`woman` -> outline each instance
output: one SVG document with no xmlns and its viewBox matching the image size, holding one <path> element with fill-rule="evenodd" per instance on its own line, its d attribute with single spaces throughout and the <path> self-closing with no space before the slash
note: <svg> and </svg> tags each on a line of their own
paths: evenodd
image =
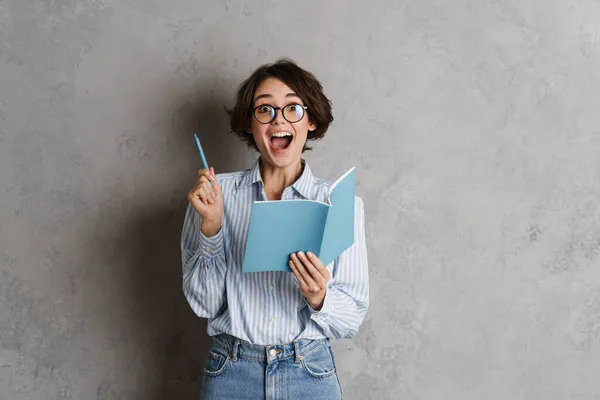
<svg viewBox="0 0 600 400">
<path fill-rule="evenodd" d="M 275 63 L 258 68 L 238 89 L 236 106 L 230 111 L 232 131 L 261 154 L 253 166 L 245 171 L 215 175 L 214 168 L 198 171 L 198 180 L 188 194 L 189 203 L 182 232 L 183 291 L 195 314 L 208 319 L 208 334 L 214 338 L 206 365 L 202 389 L 204 399 L 340 399 L 341 395 L 330 339 L 349 338 L 354 336 L 363 320 L 369 303 L 367 257 L 365 240 L 363 203 L 359 196 L 355 198 L 355 243 L 326 267 L 314 254 L 300 252 L 290 255 L 289 264 L 292 272 L 272 272 L 242 273 L 242 263 L 252 201 L 310 199 L 324 201 L 332 184 L 314 177 L 302 154 L 308 148 L 305 142 L 322 138 L 333 120 L 330 103 L 314 75 L 285 58 Z"/>
</svg>

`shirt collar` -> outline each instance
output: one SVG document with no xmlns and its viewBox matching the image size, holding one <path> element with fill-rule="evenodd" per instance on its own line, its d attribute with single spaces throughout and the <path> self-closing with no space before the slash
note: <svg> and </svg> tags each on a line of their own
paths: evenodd
<svg viewBox="0 0 600 400">
<path fill-rule="evenodd" d="M 303 172 L 297 181 L 293 183 L 292 187 L 300 194 L 305 198 L 310 199 L 311 192 L 314 185 L 314 177 L 306 160 L 302 160 L 304 167 Z"/>
<path fill-rule="evenodd" d="M 309 199 L 311 194 L 311 190 L 314 184 L 314 177 L 306 160 L 302 159 L 302 163 L 304 166 L 302 174 L 291 186 L 301 195 L 307 199 Z M 262 182 L 260 171 L 260 156 L 254 163 L 253 165 L 241 178 L 238 186 L 241 188 L 251 185 L 258 182 Z"/>
<path fill-rule="evenodd" d="M 238 187 L 241 188 L 251 185 L 257 182 L 262 182 L 260 171 L 260 166 L 259 162 L 260 160 L 260 156 L 255 162 L 251 168 L 244 174 L 240 180 Z"/>
</svg>

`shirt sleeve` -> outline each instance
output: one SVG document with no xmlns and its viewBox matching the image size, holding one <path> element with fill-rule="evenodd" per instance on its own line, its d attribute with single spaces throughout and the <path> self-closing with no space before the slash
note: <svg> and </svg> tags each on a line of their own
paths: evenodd
<svg viewBox="0 0 600 400">
<path fill-rule="evenodd" d="M 207 237 L 200 231 L 201 218 L 197 211 L 189 204 L 188 204 L 181 237 L 181 243 L 183 278 L 183 292 L 193 311 L 199 316 L 205 318 L 213 318 L 218 315 L 225 301 L 225 284 L 226 260 L 224 248 L 223 228 L 217 234 L 211 237 Z"/>
<path fill-rule="evenodd" d="M 312 319 L 320 326 L 326 336 L 333 339 L 350 338 L 356 334 L 366 314 L 369 304 L 369 284 L 367 254 L 364 220 L 364 205 L 361 198 L 355 197 L 354 244 L 334 260 L 333 272 L 327 290 L 322 308 L 317 312 L 308 305 Z"/>
</svg>

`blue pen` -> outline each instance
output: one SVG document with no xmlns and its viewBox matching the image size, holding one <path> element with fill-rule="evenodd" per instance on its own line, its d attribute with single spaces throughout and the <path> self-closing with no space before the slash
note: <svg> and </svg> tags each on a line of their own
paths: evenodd
<svg viewBox="0 0 600 400">
<path fill-rule="evenodd" d="M 194 133 L 195 141 L 201 157 L 204 169 L 209 169 L 208 163 L 207 162 L 201 145 L 198 137 L 197 134 Z M 212 187 L 213 186 L 213 182 L 211 181 L 210 183 Z"/>
</svg>

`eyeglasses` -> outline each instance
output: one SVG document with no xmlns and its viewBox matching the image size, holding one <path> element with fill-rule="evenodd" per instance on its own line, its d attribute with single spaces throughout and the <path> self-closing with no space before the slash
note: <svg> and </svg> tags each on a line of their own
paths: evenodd
<svg viewBox="0 0 600 400">
<path fill-rule="evenodd" d="M 259 123 L 266 124 L 271 123 L 275 119 L 277 110 L 282 110 L 283 118 L 290 123 L 294 123 L 300 121 L 308 108 L 299 104 L 289 104 L 283 107 L 274 107 L 270 105 L 261 105 L 250 109 L 253 113 L 254 117 Z"/>
</svg>

